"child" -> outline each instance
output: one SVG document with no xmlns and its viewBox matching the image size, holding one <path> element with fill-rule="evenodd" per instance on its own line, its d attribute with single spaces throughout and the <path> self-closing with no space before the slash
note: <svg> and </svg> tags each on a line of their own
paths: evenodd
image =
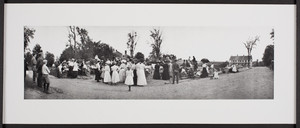
<svg viewBox="0 0 300 128">
<path fill-rule="evenodd" d="M 129 89 L 130 92 L 131 90 L 131 86 L 134 84 L 133 79 L 133 75 L 134 75 L 132 70 L 131 67 L 127 67 L 126 74 L 125 84 L 128 85 Z"/>
<path fill-rule="evenodd" d="M 219 72 L 215 70 L 214 74 L 213 79 L 219 79 L 219 74 L 218 76 Z"/>
<path fill-rule="evenodd" d="M 47 65 L 47 60 L 43 60 L 43 64 L 44 63 L 42 67 L 42 76 L 44 83 L 44 92 L 48 94 L 49 94 L 49 89 L 50 81 L 48 76 L 50 72 L 50 71 L 46 65 Z"/>
</svg>

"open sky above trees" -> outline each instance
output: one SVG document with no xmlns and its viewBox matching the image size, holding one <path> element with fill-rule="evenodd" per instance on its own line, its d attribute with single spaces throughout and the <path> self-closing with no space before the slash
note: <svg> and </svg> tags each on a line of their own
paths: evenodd
<svg viewBox="0 0 300 128">
<path fill-rule="evenodd" d="M 171 27 L 134 27 L 136 26 L 128 27 L 115 26 L 101 27 L 90 27 L 78 26 L 85 29 L 86 29 L 90 38 L 94 41 L 100 41 L 108 44 L 117 50 L 124 54 L 125 49 L 129 52 L 127 48 L 128 34 L 133 31 L 137 32 L 137 43 L 135 53 L 142 52 L 147 58 L 152 50 L 151 44 L 152 42 L 150 35 L 150 30 L 159 29 L 162 31 L 162 39 L 161 50 L 162 54 L 173 54 L 180 58 L 186 59 L 190 56 L 195 56 L 197 60 L 201 60 L 203 58 L 207 58 L 213 61 L 227 61 L 231 55 L 248 55 L 247 50 L 243 43 L 256 36 L 259 36 L 260 40 L 252 51 L 253 59 L 256 60 L 261 60 L 265 49 L 267 45 L 272 44 L 272 40 L 270 34 L 272 30 L 272 27 L 256 27 L 258 28 L 248 27 Z M 68 26 L 60 26 L 56 27 L 51 26 L 47 27 L 33 26 L 28 27 L 35 29 L 34 37 L 27 46 L 32 50 L 36 43 L 40 44 L 44 51 L 48 51 L 52 53 L 58 58 L 64 49 L 65 49 L 68 42 Z"/>
</svg>

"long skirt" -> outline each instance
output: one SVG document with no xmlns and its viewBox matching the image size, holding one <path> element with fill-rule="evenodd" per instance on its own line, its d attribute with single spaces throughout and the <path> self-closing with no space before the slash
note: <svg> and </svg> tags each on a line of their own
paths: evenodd
<svg viewBox="0 0 300 128">
<path fill-rule="evenodd" d="M 153 79 L 161 79 L 160 72 L 159 74 L 159 69 L 154 71 Z"/>
<path fill-rule="evenodd" d="M 207 68 L 203 68 L 202 73 L 201 72 L 200 78 L 203 78 L 208 77 L 208 73 L 206 69 Z"/>
<path fill-rule="evenodd" d="M 111 76 L 109 71 L 105 71 L 104 78 L 104 82 L 106 83 L 111 82 Z"/>
<path fill-rule="evenodd" d="M 119 77 L 120 81 L 118 82 L 124 82 L 126 77 L 126 74 L 125 69 L 121 69 L 119 72 Z"/>
<path fill-rule="evenodd" d="M 98 69 L 95 69 L 95 80 L 98 81 L 100 80 L 100 75 L 101 75 Z"/>
<path fill-rule="evenodd" d="M 135 70 L 133 71 L 134 77 L 133 76 L 134 85 L 137 85 L 137 78 L 138 80 L 137 75 L 137 71 Z"/>
<path fill-rule="evenodd" d="M 113 71 L 112 76 L 112 83 L 118 83 L 120 81 L 118 72 L 117 71 Z"/>
</svg>

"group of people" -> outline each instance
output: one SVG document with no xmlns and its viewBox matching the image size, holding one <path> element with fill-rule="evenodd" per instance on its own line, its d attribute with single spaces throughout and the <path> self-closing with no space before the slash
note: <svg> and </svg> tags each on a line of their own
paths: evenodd
<svg viewBox="0 0 300 128">
<path fill-rule="evenodd" d="M 77 60 L 73 58 L 66 61 L 62 61 L 64 62 L 59 63 L 59 61 L 56 61 L 55 63 L 57 70 L 57 77 L 60 78 L 77 78 L 79 74 L 80 75 L 89 75 L 90 70 L 89 65 L 87 65 L 84 61 L 80 62 Z"/>
<path fill-rule="evenodd" d="M 97 58 L 97 62 L 95 68 L 94 67 L 95 73 L 95 79 L 98 83 L 101 79 L 106 84 L 116 85 L 119 83 L 123 83 L 129 86 L 135 85 L 136 86 L 143 86 L 147 85 L 147 81 L 145 71 L 146 65 L 141 60 L 137 60 L 133 59 L 129 61 L 123 60 L 119 63 L 114 60 L 115 61 L 108 60 L 104 61 Z"/>
<path fill-rule="evenodd" d="M 174 84 L 176 80 L 177 85 L 179 83 L 180 75 L 180 66 L 178 64 L 176 59 L 170 60 L 168 56 L 166 59 L 166 60 L 159 63 L 156 63 L 154 66 L 154 70 L 153 79 L 157 79 L 156 80 L 160 79 L 165 80 L 169 80 L 170 83 Z"/>
<path fill-rule="evenodd" d="M 208 61 L 206 61 L 202 62 L 201 68 L 199 68 L 199 64 L 193 55 L 193 59 L 191 61 L 190 56 L 188 60 L 184 60 L 182 61 L 180 66 L 176 66 L 178 65 L 177 63 L 173 63 L 168 57 L 163 61 L 159 61 L 159 62 L 155 64 L 154 69 L 153 79 L 157 79 L 157 80 L 161 79 L 164 80 L 168 80 L 171 82 L 169 83 L 174 83 L 175 78 L 178 77 L 181 79 L 184 77 L 190 78 L 194 78 L 197 76 L 201 78 L 205 78 L 208 77 L 212 78 L 216 78 L 220 77 L 218 75 L 219 72 L 214 68 L 214 64 L 212 63 L 209 64 Z M 174 71 L 175 69 L 175 73 Z"/>
<path fill-rule="evenodd" d="M 32 69 L 33 73 L 33 82 L 35 83 L 37 79 L 37 86 L 39 87 L 43 87 L 43 91 L 48 94 L 49 94 L 49 90 L 50 82 L 49 75 L 50 71 L 48 67 L 47 66 L 47 61 L 43 56 L 43 52 L 38 53 L 38 55 L 34 54 L 31 60 Z"/>
</svg>

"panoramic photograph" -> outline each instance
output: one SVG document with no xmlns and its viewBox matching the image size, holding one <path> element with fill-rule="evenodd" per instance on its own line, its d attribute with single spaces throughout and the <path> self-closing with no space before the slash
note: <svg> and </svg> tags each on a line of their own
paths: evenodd
<svg viewBox="0 0 300 128">
<path fill-rule="evenodd" d="M 24 26 L 24 99 L 105 99 L 109 100 L 120 99 L 128 100 L 141 99 L 154 99 L 158 100 L 171 99 L 191 99 L 195 100 L 210 99 L 274 99 L 274 53 L 275 31 L 273 27 L 240 27 L 212 26 Z"/>
</svg>

